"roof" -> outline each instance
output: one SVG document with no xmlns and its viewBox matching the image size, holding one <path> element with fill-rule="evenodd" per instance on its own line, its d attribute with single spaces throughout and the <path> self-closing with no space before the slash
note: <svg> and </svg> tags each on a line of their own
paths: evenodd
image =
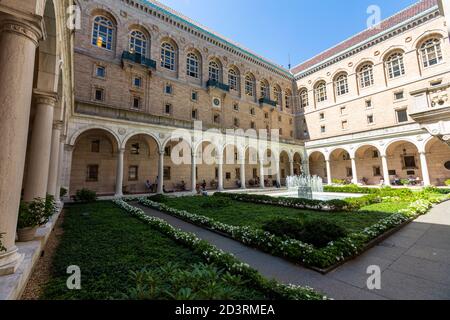
<svg viewBox="0 0 450 320">
<path fill-rule="evenodd" d="M 388 30 L 418 15 L 423 12 L 428 10 L 438 5 L 438 0 L 422 0 L 417 3 L 384 20 L 380 24 L 380 28 L 367 29 L 360 33 L 319 54 L 295 67 L 290 71 L 295 75 L 299 74 L 320 63 L 323 62 L 344 51 L 368 40 L 373 37 L 382 34 Z"/>
</svg>

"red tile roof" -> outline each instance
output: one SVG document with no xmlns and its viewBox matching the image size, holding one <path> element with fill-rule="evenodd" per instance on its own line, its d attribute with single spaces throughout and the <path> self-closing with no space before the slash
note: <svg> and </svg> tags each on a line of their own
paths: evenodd
<svg viewBox="0 0 450 320">
<path fill-rule="evenodd" d="M 310 68 L 319 63 L 324 61 L 345 50 L 354 46 L 391 28 L 406 21 L 411 18 L 437 5 L 437 0 L 421 0 L 421 1 L 392 16 L 381 22 L 381 28 L 368 29 L 327 50 L 299 65 L 293 68 L 291 72 L 295 75 Z"/>
</svg>

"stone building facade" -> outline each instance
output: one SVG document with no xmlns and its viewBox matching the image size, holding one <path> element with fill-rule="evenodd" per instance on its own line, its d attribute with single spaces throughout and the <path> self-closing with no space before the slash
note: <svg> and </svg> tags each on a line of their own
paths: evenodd
<svg viewBox="0 0 450 320">
<path fill-rule="evenodd" d="M 366 184 L 389 184 L 402 179 L 413 179 L 419 184 L 443 185 L 450 177 L 449 119 L 450 55 L 448 32 L 442 9 L 435 0 L 423 0 L 377 25 L 347 40 L 294 68 L 293 72 L 298 91 L 300 109 L 298 111 L 297 126 L 305 125 L 302 134 L 306 140 L 311 172 L 326 178 L 330 182 L 334 179 L 351 181 Z"/>
</svg>

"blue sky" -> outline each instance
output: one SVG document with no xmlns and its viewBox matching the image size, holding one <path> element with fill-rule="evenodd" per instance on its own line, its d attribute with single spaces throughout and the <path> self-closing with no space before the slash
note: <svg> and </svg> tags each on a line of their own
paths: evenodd
<svg viewBox="0 0 450 320">
<path fill-rule="evenodd" d="M 160 0 L 160 2 L 180 12 L 194 20 L 239 43 L 260 55 L 283 66 L 287 67 L 290 54 L 292 67 L 357 33 L 365 29 L 368 17 L 367 8 L 371 5 L 376 5 L 380 7 L 382 20 L 413 4 L 419 0 L 304 0 L 201 0 Z"/>
</svg>

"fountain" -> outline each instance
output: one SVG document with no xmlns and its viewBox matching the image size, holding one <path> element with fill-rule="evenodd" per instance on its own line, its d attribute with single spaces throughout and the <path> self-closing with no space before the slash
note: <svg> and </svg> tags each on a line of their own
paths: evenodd
<svg viewBox="0 0 450 320">
<path fill-rule="evenodd" d="M 299 198 L 309 199 L 313 200 L 313 193 L 321 193 L 324 191 L 322 178 L 317 176 L 303 175 L 298 176 L 291 176 L 287 177 L 287 186 L 289 191 L 293 191 L 298 192 Z"/>
</svg>

